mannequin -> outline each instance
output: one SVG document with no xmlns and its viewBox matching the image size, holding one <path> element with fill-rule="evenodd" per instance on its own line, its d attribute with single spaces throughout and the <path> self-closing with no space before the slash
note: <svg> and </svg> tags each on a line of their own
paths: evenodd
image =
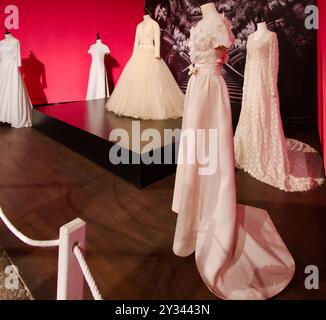
<svg viewBox="0 0 326 320">
<path fill-rule="evenodd" d="M 257 25 L 257 29 L 255 33 L 253 35 L 254 39 L 257 40 L 263 39 L 264 35 L 265 37 L 265 32 L 268 31 L 268 27 L 266 22 L 264 20 L 263 15 L 260 15 L 260 18 L 256 19 L 261 22 L 258 22 Z"/>
<path fill-rule="evenodd" d="M 204 19 L 210 16 L 210 15 L 214 15 L 218 16 L 219 14 L 214 3 L 215 2 L 199 1 L 199 3 L 202 3 L 201 8 L 202 14 Z M 225 47 L 221 46 L 219 46 L 216 50 L 218 54 L 218 58 L 222 60 L 222 61 L 226 61 L 227 59 L 227 50 Z"/>
<path fill-rule="evenodd" d="M 10 35 L 11 34 L 7 28 L 5 28 L 5 35 Z"/>
<path fill-rule="evenodd" d="M 278 86 L 279 60 L 279 46 L 277 34 L 269 30 L 264 18 L 263 8 L 255 21 L 259 21 L 256 32 L 249 36 L 247 46 L 247 55 L 245 71 L 241 114 L 235 136 L 235 156 L 238 169 L 242 169 L 258 180 L 262 182 L 287 192 L 305 192 L 313 189 L 323 184 L 324 178 L 321 158 L 317 151 L 302 142 L 285 138 L 281 116 Z"/>
<path fill-rule="evenodd" d="M 160 39 L 157 38 L 160 37 L 160 34 L 157 34 L 156 41 L 155 40 L 156 51 L 155 58 L 159 60 L 161 59 L 160 50 Z M 152 22 L 156 22 L 156 21 L 152 19 L 151 14 L 147 8 L 145 8 L 144 11 L 144 16 L 143 18 L 145 23 L 152 21 Z"/>
<path fill-rule="evenodd" d="M 122 73 L 111 97 L 108 102 L 106 107 L 109 112 L 114 112 L 116 115 L 146 120 L 163 120 L 180 118 L 183 114 L 184 96 L 168 67 L 161 57 L 161 32 L 159 24 L 151 16 L 151 12 L 146 7 L 150 8 L 150 1 L 146 1 L 147 5 L 144 10 L 143 20 L 137 25 L 133 53 Z"/>
<path fill-rule="evenodd" d="M 0 122 L 9 123 L 14 128 L 24 128 L 32 126 L 32 105 L 22 77 L 19 68 L 21 67 L 20 44 L 19 40 L 17 39 L 6 29 L 5 32 L 5 38 L 0 43 Z"/>
<path fill-rule="evenodd" d="M 92 55 L 92 63 L 91 67 L 90 72 L 88 87 L 86 101 L 93 100 L 108 98 L 110 96 L 107 75 L 105 67 L 105 56 L 110 54 L 110 50 L 109 47 L 103 44 L 99 33 L 97 33 L 97 39 L 96 43 L 91 46 L 88 53 Z"/>
<path fill-rule="evenodd" d="M 217 15 L 219 14 L 216 8 L 214 3 L 213 2 L 209 2 L 205 4 L 203 4 L 202 3 L 201 8 L 204 19 L 205 18 L 209 15 L 211 14 L 215 14 Z"/>
<path fill-rule="evenodd" d="M 189 45 L 191 61 L 195 67 L 190 78 L 186 94 L 178 164 L 172 209 L 178 216 L 173 249 L 176 256 L 187 257 L 195 253 L 196 265 L 203 280 L 211 291 L 220 298 L 230 300 L 250 300 L 267 299 L 274 296 L 283 290 L 292 278 L 294 271 L 294 261 L 275 229 L 267 211 L 237 204 L 232 119 L 229 93 L 221 71 L 223 63 L 218 56 L 219 50 L 225 50 L 232 48 L 234 41 L 231 24 L 223 15 L 218 13 L 213 2 L 202 2 L 203 19 L 191 30 Z M 204 168 L 200 156 L 209 154 L 205 168 L 210 168 L 209 172 L 202 172 Z M 203 133 L 195 139 L 188 139 L 189 132 L 199 132 Z M 208 145 L 212 145 L 214 149 L 207 150 Z"/>
</svg>

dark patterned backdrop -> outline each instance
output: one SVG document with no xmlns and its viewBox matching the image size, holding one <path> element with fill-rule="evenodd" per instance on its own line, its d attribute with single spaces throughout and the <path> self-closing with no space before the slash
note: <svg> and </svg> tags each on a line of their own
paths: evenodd
<svg viewBox="0 0 326 320">
<path fill-rule="evenodd" d="M 316 1 L 300 0 L 221 0 L 215 2 L 217 9 L 229 18 L 233 26 L 233 31 L 236 37 L 235 47 L 231 50 L 229 63 L 225 66 L 224 75 L 230 91 L 235 121 L 237 118 L 241 107 L 242 91 L 246 52 L 246 46 L 248 35 L 255 31 L 257 16 L 263 15 L 268 24 L 270 30 L 277 32 L 280 46 L 280 61 L 279 84 L 282 114 L 285 119 L 294 122 L 314 124 L 317 112 L 316 39 L 316 32 L 305 30 L 305 5 L 314 4 Z M 183 91 L 185 91 L 189 80 L 187 67 L 190 63 L 188 47 L 189 31 L 201 18 L 201 12 L 196 0 L 149 0 L 147 6 L 153 17 L 160 24 L 162 31 L 162 55 L 169 66 Z"/>
</svg>

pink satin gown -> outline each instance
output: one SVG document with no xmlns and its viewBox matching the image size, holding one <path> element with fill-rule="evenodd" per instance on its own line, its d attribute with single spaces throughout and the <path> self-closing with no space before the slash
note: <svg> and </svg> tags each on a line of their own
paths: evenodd
<svg viewBox="0 0 326 320">
<path fill-rule="evenodd" d="M 213 14 L 206 17 L 191 30 L 190 49 L 193 66 L 185 102 L 185 110 L 174 198 L 173 209 L 178 215 L 174 244 L 174 251 L 176 255 L 183 257 L 191 255 L 195 252 L 198 269 L 203 280 L 211 291 L 219 298 L 232 300 L 267 299 L 279 294 L 290 283 L 295 271 L 295 262 L 277 231 L 267 212 L 263 210 L 246 206 L 237 205 L 236 192 L 233 134 L 229 93 L 221 72 L 222 63 L 217 57 L 216 48 L 220 46 L 230 48 L 234 41 L 229 22 L 221 15 Z M 210 158 L 216 165 L 214 170 L 207 175 L 203 175 L 201 161 L 187 162 L 190 154 L 205 155 L 210 150 Z M 203 129 L 207 134 L 205 139 L 197 140 L 195 146 L 186 142 L 190 132 Z M 207 138 L 209 130 L 216 129 L 217 135 L 211 135 L 210 142 Z"/>
</svg>

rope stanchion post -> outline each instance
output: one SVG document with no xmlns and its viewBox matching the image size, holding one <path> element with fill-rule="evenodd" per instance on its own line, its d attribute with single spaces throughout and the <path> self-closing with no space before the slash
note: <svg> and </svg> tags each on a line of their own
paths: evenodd
<svg viewBox="0 0 326 320">
<path fill-rule="evenodd" d="M 57 298 L 59 300 L 83 300 L 84 276 L 74 252 L 76 244 L 84 253 L 86 248 L 86 223 L 80 219 L 77 219 L 60 228 L 59 250 L 58 273 Z"/>
</svg>

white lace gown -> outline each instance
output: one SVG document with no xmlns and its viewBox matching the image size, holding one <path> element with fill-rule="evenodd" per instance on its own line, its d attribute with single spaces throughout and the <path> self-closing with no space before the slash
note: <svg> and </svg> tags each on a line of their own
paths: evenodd
<svg viewBox="0 0 326 320">
<path fill-rule="evenodd" d="M 116 113 L 117 115 L 148 120 L 165 120 L 171 118 L 180 118 L 183 114 L 184 94 L 180 89 L 164 60 L 160 58 L 160 28 L 157 22 L 146 15 L 144 21 L 137 26 L 136 36 L 133 54 L 122 73 L 114 91 L 107 104 L 107 110 Z"/>
<path fill-rule="evenodd" d="M 100 41 L 97 41 L 97 43 L 91 46 L 88 52 L 92 57 L 92 61 L 89 78 L 88 88 L 86 100 L 91 100 L 104 99 L 110 96 L 108 82 L 107 74 L 105 66 L 105 55 L 110 55 L 110 49 Z"/>
<path fill-rule="evenodd" d="M 236 166 L 260 181 L 287 192 L 297 192 L 308 191 L 322 185 L 324 180 L 322 159 L 318 152 L 308 145 L 295 140 L 285 139 L 280 112 L 280 107 L 277 83 L 278 79 L 279 55 L 277 34 L 266 29 L 262 35 L 256 38 L 256 33 L 249 36 L 247 46 L 247 58 L 245 72 L 244 92 L 241 115 L 235 136 L 235 150 Z"/>
<path fill-rule="evenodd" d="M 0 42 L 0 122 L 6 123 L 10 124 L 13 128 L 24 128 L 32 126 L 32 104 L 19 69 L 21 67 L 20 44 L 18 40 L 11 35 L 7 35 L 5 39 Z"/>
<path fill-rule="evenodd" d="M 246 206 L 237 205 L 236 193 L 233 133 L 230 101 L 227 86 L 221 74 L 222 63 L 218 58 L 215 48 L 222 46 L 230 49 L 234 40 L 229 23 L 223 16 L 216 14 L 206 15 L 191 32 L 190 45 L 191 59 L 194 64 L 186 95 L 184 116 L 173 204 L 173 211 L 178 213 L 178 218 L 173 248 L 176 255 L 183 257 L 196 253 L 196 262 L 200 275 L 210 290 L 220 299 L 268 299 L 280 293 L 292 279 L 295 269 L 295 264 L 292 257 L 275 228 L 267 212 L 263 210 Z M 199 158 L 195 161 L 189 159 L 193 154 L 208 155 L 207 137 L 211 128 L 217 130 L 217 136 L 210 137 L 212 145 L 218 147 L 210 149 L 210 161 L 217 160 L 217 169 L 212 171 L 207 175 L 200 175 L 200 171 L 203 167 Z M 204 130 L 206 137 L 197 139 L 195 146 L 185 138 L 193 131 L 196 135 L 197 130 Z"/>
</svg>

